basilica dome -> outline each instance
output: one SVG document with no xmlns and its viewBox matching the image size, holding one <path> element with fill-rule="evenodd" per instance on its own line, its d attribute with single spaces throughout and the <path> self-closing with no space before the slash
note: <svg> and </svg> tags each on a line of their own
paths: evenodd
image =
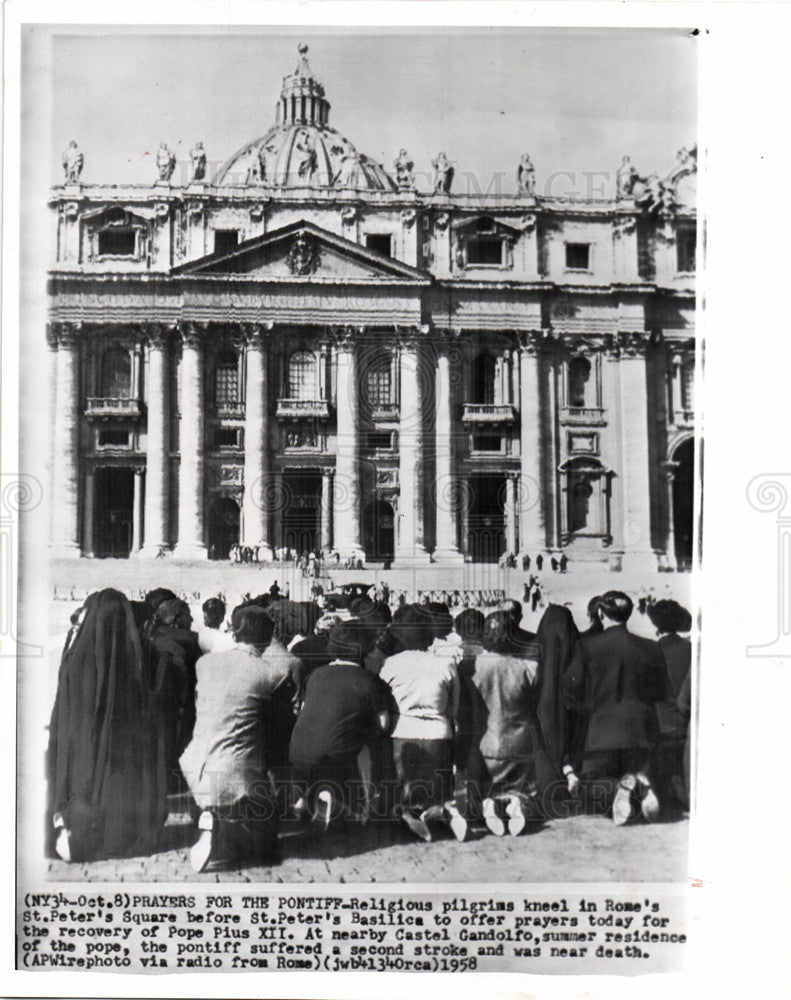
<svg viewBox="0 0 791 1000">
<path fill-rule="evenodd" d="M 325 96 L 323 86 L 314 78 L 307 60 L 307 44 L 299 45 L 299 61 L 295 74 L 285 77 L 277 108 L 277 123 L 263 136 L 245 145 L 220 168 L 213 181 L 215 185 L 257 185 L 295 188 L 331 187 L 337 189 L 395 191 L 398 187 L 381 165 L 357 151 L 353 144 L 328 124 L 330 105 Z"/>
</svg>

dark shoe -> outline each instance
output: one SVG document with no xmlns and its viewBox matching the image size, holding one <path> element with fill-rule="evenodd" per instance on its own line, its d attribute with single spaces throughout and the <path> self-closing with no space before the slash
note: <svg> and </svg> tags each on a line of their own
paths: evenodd
<svg viewBox="0 0 791 1000">
<path fill-rule="evenodd" d="M 517 836 L 524 830 L 527 820 L 520 800 L 517 795 L 511 796 L 506 807 L 506 812 L 509 818 L 508 823 L 509 834 L 513 836 Z"/>
<path fill-rule="evenodd" d="M 201 814 L 198 821 L 199 838 L 190 850 L 190 863 L 193 870 L 197 873 L 203 872 L 208 866 L 212 858 L 212 853 L 214 846 L 214 818 L 211 812 L 204 810 Z"/>
<path fill-rule="evenodd" d="M 627 774 L 622 777 L 617 788 L 613 802 L 612 813 L 614 824 L 618 826 L 626 825 L 634 814 L 634 805 L 633 800 L 637 784 L 637 780 L 635 774 Z"/>
</svg>

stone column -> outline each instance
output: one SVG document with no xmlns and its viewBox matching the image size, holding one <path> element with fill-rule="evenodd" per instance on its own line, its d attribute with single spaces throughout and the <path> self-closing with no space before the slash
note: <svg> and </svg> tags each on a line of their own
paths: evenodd
<svg viewBox="0 0 791 1000">
<path fill-rule="evenodd" d="M 133 514 L 132 554 L 138 552 L 142 545 L 142 507 L 143 485 L 143 477 L 144 469 L 139 466 L 134 468 Z"/>
<path fill-rule="evenodd" d="M 78 325 L 69 323 L 60 323 L 52 330 L 57 343 L 54 438 L 53 451 L 53 515 L 52 550 L 55 557 L 76 557 L 80 555 L 79 534 L 79 386 L 79 354 Z"/>
<path fill-rule="evenodd" d="M 205 331 L 199 324 L 186 323 L 181 326 L 182 352 L 180 368 L 181 378 L 181 390 L 179 434 L 180 467 L 179 474 L 179 514 L 178 541 L 175 551 L 177 558 L 191 560 L 206 559 L 208 554 L 204 537 L 204 416 L 203 365 L 203 343 Z"/>
<path fill-rule="evenodd" d="M 618 369 L 620 384 L 621 418 L 621 455 L 622 467 L 618 471 L 622 483 L 624 556 L 622 568 L 652 571 L 657 568 L 657 558 L 651 546 L 651 511 L 648 457 L 648 405 L 645 356 L 647 341 L 646 333 L 638 332 L 618 335 L 617 350 L 619 354 Z"/>
<path fill-rule="evenodd" d="M 95 478 L 93 466 L 86 469 L 84 480 L 83 533 L 83 556 L 93 559 L 94 537 Z"/>
<path fill-rule="evenodd" d="M 517 546 L 516 515 L 516 483 L 515 474 L 508 472 L 506 476 L 505 519 L 506 552 L 516 554 Z"/>
<path fill-rule="evenodd" d="M 399 481 L 399 494 L 398 509 L 399 525 L 394 564 L 402 566 L 424 565 L 431 561 L 424 544 L 424 518 L 423 495 L 424 471 L 424 437 L 423 432 L 424 396 L 422 355 L 416 333 L 411 333 L 403 338 L 400 349 Z"/>
<path fill-rule="evenodd" d="M 667 514 L 667 526 L 664 557 L 660 557 L 660 563 L 666 567 L 675 570 L 677 567 L 674 526 L 674 479 L 679 463 L 669 460 L 662 463 L 662 469 L 664 473 L 665 493 L 665 502 Z"/>
<path fill-rule="evenodd" d="M 268 361 L 265 331 L 259 326 L 252 325 L 245 328 L 246 350 L 245 429 L 244 462 L 244 480 L 242 545 L 259 548 L 259 560 L 271 561 L 272 553 L 269 526 L 269 509 L 276 498 L 269 479 L 268 418 Z"/>
<path fill-rule="evenodd" d="M 366 559 L 360 539 L 360 487 L 358 409 L 358 379 L 357 358 L 351 331 L 341 331 L 336 339 L 336 402 L 337 424 L 336 470 L 334 487 L 333 530 L 334 548 L 342 558 Z"/>
<path fill-rule="evenodd" d="M 450 361 L 447 349 L 442 345 L 437 361 L 435 380 L 435 442 L 436 464 L 436 546 L 433 555 L 434 563 L 463 563 L 463 557 L 458 547 L 458 497 L 453 475 L 452 393 L 450 375 Z"/>
<path fill-rule="evenodd" d="M 521 433 L 520 441 L 519 544 L 520 556 L 529 555 L 532 559 L 546 548 L 544 516 L 544 500 L 541 467 L 542 433 L 542 415 L 540 401 L 539 353 L 538 346 L 539 334 L 531 332 L 523 335 L 520 345 L 520 411 Z"/>
<path fill-rule="evenodd" d="M 148 356 L 147 424 L 144 546 L 140 554 L 147 557 L 156 557 L 160 551 L 169 547 L 170 453 L 169 403 L 170 377 L 168 354 L 170 342 L 168 332 L 163 326 L 153 325 L 147 329 Z"/>
<path fill-rule="evenodd" d="M 325 469 L 322 473 L 320 536 L 320 547 L 325 554 L 330 552 L 332 544 L 331 530 L 332 526 L 332 483 L 333 471 Z"/>
</svg>

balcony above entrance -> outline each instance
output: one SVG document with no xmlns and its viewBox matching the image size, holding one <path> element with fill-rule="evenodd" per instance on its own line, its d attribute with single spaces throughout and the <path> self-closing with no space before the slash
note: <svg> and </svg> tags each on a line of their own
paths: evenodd
<svg viewBox="0 0 791 1000">
<path fill-rule="evenodd" d="M 87 401 L 86 414 L 87 418 L 120 417 L 139 417 L 141 412 L 141 406 L 138 399 L 113 397 L 89 397 Z"/>
<path fill-rule="evenodd" d="M 283 418 L 321 418 L 325 419 L 329 417 L 329 403 L 325 400 L 315 400 L 280 398 L 277 401 L 276 416 Z"/>
<path fill-rule="evenodd" d="M 512 404 L 498 404 L 464 403 L 463 407 L 462 422 L 468 424 L 495 424 L 512 423 L 516 418 L 516 410 Z"/>
</svg>

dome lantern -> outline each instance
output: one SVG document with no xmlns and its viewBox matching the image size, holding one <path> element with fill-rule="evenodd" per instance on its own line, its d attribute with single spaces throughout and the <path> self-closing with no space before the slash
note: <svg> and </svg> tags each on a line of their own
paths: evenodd
<svg viewBox="0 0 791 1000">
<path fill-rule="evenodd" d="M 303 42 L 298 46 L 299 60 L 296 70 L 292 75 L 284 77 L 280 98 L 277 107 L 277 124 L 282 125 L 311 125 L 320 127 L 327 126 L 331 103 L 325 98 L 323 85 L 314 78 L 307 59 L 308 45 Z"/>
</svg>

